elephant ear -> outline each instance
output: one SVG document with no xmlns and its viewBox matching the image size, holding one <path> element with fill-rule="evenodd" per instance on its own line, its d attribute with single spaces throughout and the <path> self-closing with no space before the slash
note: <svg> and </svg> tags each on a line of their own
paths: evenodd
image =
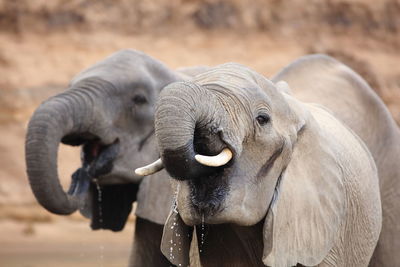
<svg viewBox="0 0 400 267">
<path fill-rule="evenodd" d="M 107 185 L 99 187 L 92 183 L 90 186 L 88 200 L 92 204 L 88 206 L 91 207 L 91 227 L 93 230 L 102 229 L 108 229 L 114 231 L 121 231 L 124 227 L 131 211 L 133 202 L 136 200 L 136 196 L 138 189 L 138 184 L 127 184 Z"/>
<path fill-rule="evenodd" d="M 291 94 L 291 90 L 287 82 L 286 82 L 282 80 L 280 81 L 279 81 L 275 84 L 278 90 L 279 90 L 287 94 Z"/>
<path fill-rule="evenodd" d="M 108 229 L 114 231 L 119 231 L 123 229 L 130 213 L 132 209 L 132 205 L 136 198 L 138 188 L 137 184 L 98 185 L 91 182 L 91 179 L 85 168 L 79 168 L 72 176 L 72 181 L 69 189 L 68 194 L 73 196 L 80 200 L 80 205 L 79 209 L 81 214 L 85 217 L 91 219 L 91 227 L 93 230 L 102 229 Z"/>
<path fill-rule="evenodd" d="M 86 206 L 91 209 L 91 229 L 109 229 L 113 231 L 121 231 L 124 227 L 131 211 L 133 202 L 137 200 L 137 206 L 135 214 L 139 217 L 161 225 L 165 223 L 167 217 L 172 205 L 172 190 L 166 173 L 163 171 L 154 175 L 144 178 L 140 185 L 136 184 L 122 184 L 101 186 L 100 190 L 95 184 L 91 184 Z M 87 214 L 85 207 L 81 212 Z"/>
<path fill-rule="evenodd" d="M 264 244 L 263 263 L 269 266 L 295 266 L 299 263 L 306 266 L 315 266 L 322 262 L 333 248 L 338 238 L 341 225 L 345 215 L 345 193 L 342 170 L 335 159 L 339 145 L 334 143 L 327 135 L 323 133 L 313 118 L 308 118 L 305 125 L 299 135 L 293 150 L 292 157 L 286 169 L 282 174 L 279 180 L 264 224 L 263 237 Z"/>
<path fill-rule="evenodd" d="M 137 197 L 137 205 L 135 214 L 139 217 L 161 225 L 164 225 L 167 219 L 169 213 L 171 209 L 173 201 L 173 194 L 169 179 L 167 174 L 165 170 L 159 172 L 150 176 L 144 177 L 140 185 L 139 191 Z"/>
<path fill-rule="evenodd" d="M 193 227 L 188 226 L 184 223 L 176 209 L 173 209 L 170 213 L 167 220 L 165 224 L 161 244 L 161 251 L 166 258 L 173 264 L 176 266 L 190 266 L 190 254 L 192 237 L 193 231 Z"/>
</svg>

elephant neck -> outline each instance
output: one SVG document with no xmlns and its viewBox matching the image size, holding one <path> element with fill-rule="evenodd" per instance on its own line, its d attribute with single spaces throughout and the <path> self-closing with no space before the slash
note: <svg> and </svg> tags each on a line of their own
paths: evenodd
<svg viewBox="0 0 400 267">
<path fill-rule="evenodd" d="M 239 226 L 231 224 L 209 225 L 205 225 L 203 230 L 201 226 L 196 226 L 196 232 L 198 243 L 201 263 L 203 267 L 212 266 L 264 266 L 262 261 L 263 251 L 263 220 L 254 226 Z"/>
</svg>

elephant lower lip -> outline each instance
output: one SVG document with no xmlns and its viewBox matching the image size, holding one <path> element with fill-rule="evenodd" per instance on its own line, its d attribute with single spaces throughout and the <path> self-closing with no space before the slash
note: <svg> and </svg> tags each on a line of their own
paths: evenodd
<svg viewBox="0 0 400 267">
<path fill-rule="evenodd" d="M 194 210 L 197 215 L 196 217 L 203 218 L 211 217 L 221 211 L 221 207 L 222 207 L 221 203 L 215 202 L 196 202 L 196 204 L 192 203 L 192 206 Z"/>
<path fill-rule="evenodd" d="M 113 143 L 109 145 L 104 145 L 100 143 L 102 142 L 97 141 L 93 142 L 89 142 L 83 146 L 83 151 L 84 165 L 88 170 L 89 175 L 93 178 L 97 178 L 100 176 L 107 174 L 111 172 L 113 167 L 113 162 L 117 156 L 119 152 L 119 141 L 117 138 Z"/>
<path fill-rule="evenodd" d="M 104 144 L 99 136 L 88 132 L 83 133 L 73 133 L 63 137 L 61 142 L 68 145 L 75 146 L 82 145 L 82 167 L 78 170 L 85 170 L 89 179 L 93 179 L 111 172 L 113 168 L 113 162 L 117 156 L 119 152 L 119 140 L 117 137 L 111 144 Z"/>
<path fill-rule="evenodd" d="M 228 193 L 229 189 L 226 180 L 223 176 L 223 172 L 221 172 L 207 177 L 203 177 L 198 179 L 189 181 L 190 195 L 191 205 L 193 209 L 198 215 L 202 216 L 207 217 L 211 216 L 221 211 L 223 204 L 225 198 Z"/>
</svg>

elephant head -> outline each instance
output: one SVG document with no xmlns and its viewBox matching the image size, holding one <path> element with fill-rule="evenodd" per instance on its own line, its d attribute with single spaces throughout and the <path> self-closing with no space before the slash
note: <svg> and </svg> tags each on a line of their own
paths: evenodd
<svg viewBox="0 0 400 267">
<path fill-rule="evenodd" d="M 289 95 L 288 85 L 283 82 L 275 84 L 253 71 L 241 65 L 229 63 L 216 67 L 195 77 L 190 81 L 174 83 L 166 87 L 161 93 L 156 107 L 155 131 L 163 165 L 173 178 L 172 186 L 176 191 L 176 209 L 172 212 L 164 230 L 163 253 L 173 264 L 187 264 L 188 258 L 181 253 L 187 253 L 188 243 L 181 239 L 190 236 L 191 226 L 225 224 L 252 227 L 264 220 L 264 228 L 258 238 L 263 240 L 264 248 L 256 260 L 270 266 L 316 265 L 324 261 L 336 262 L 339 266 L 360 266 L 368 262 L 378 238 L 380 227 L 380 212 L 379 189 L 374 163 L 368 151 L 359 139 L 323 108 L 302 103 Z M 348 257 L 346 247 L 350 245 L 359 249 Z M 177 251 L 169 242 L 185 246 Z M 224 246 L 237 246 L 234 244 L 224 244 Z"/>
<path fill-rule="evenodd" d="M 31 187 L 38 202 L 50 212 L 58 214 L 70 214 L 79 208 L 92 219 L 92 229 L 104 228 L 121 231 L 130 212 L 138 190 L 138 186 L 143 177 L 135 174 L 132 169 L 158 157 L 158 153 L 154 141 L 154 107 L 160 91 L 166 85 L 183 77 L 172 71 L 158 61 L 140 52 L 129 50 L 122 50 L 101 61 L 77 75 L 71 82 L 68 90 L 45 101 L 37 109 L 30 120 L 26 137 L 26 159 L 27 171 Z M 83 165 L 72 176 L 72 182 L 68 193 L 64 191 L 59 182 L 57 167 L 57 153 L 60 142 L 71 146 L 82 146 L 81 160 Z M 156 223 L 164 223 L 163 219 L 165 211 L 153 210 Z M 101 193 L 101 201 L 97 201 Z"/>
</svg>

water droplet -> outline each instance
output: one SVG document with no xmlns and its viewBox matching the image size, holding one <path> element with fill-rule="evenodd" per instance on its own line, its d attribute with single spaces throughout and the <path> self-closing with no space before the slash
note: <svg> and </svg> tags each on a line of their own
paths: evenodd
<svg viewBox="0 0 400 267">
<path fill-rule="evenodd" d="M 102 191 L 99 183 L 97 179 L 93 179 L 94 184 L 95 183 L 98 194 L 97 201 L 98 201 L 98 205 L 99 211 L 98 209 L 99 222 L 102 227 L 103 223 L 103 219 L 102 204 Z M 104 263 L 104 245 L 100 245 L 100 266 L 103 267 Z"/>
<path fill-rule="evenodd" d="M 99 222 L 101 226 L 103 223 L 102 205 L 102 191 L 97 179 L 93 179 L 94 182 L 96 186 L 96 188 L 98 192 L 98 199 L 97 197 L 98 202 L 98 206 L 99 210 L 98 209 L 99 215 Z"/>
<path fill-rule="evenodd" d="M 102 245 L 100 245 L 100 266 L 103 267 L 104 265 L 104 246 Z"/>
<path fill-rule="evenodd" d="M 180 184 L 177 184 L 177 187 L 174 193 L 173 201 L 172 205 L 172 209 L 174 213 L 178 214 L 177 205 L 177 201 L 178 195 L 180 188 Z M 174 218 L 174 221 L 176 221 L 176 218 Z"/>
<path fill-rule="evenodd" d="M 204 214 L 202 214 L 201 224 L 200 233 L 200 241 L 199 252 L 201 253 L 203 251 L 203 247 L 205 240 L 205 229 L 204 224 L 205 226 L 205 221 Z"/>
</svg>

